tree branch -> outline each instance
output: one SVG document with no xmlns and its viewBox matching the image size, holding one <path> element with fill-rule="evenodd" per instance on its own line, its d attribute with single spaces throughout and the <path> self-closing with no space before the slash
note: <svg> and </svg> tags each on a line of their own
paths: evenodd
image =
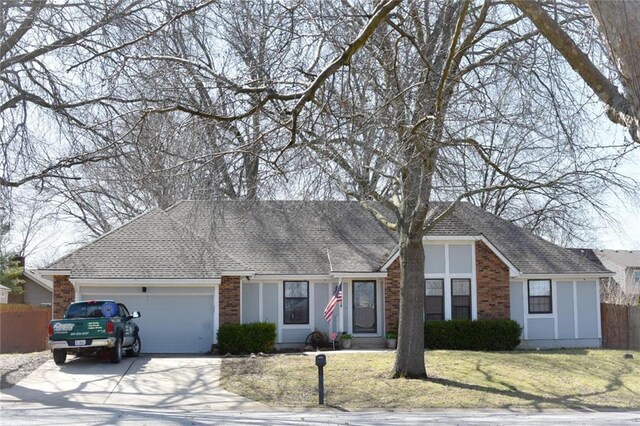
<svg viewBox="0 0 640 426">
<path fill-rule="evenodd" d="M 619 91 L 617 87 L 599 71 L 589 58 L 576 44 L 571 38 L 544 10 L 538 2 L 527 0 L 509 0 L 530 19 L 543 35 L 562 55 L 572 67 L 595 93 L 609 108 L 608 115 L 613 122 L 628 128 L 634 141 L 640 144 L 640 118 L 636 116 L 628 99 Z"/>
</svg>

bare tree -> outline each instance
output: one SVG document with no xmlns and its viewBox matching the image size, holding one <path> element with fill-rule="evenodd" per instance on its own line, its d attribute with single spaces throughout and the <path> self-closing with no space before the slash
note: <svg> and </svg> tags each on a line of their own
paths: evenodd
<svg viewBox="0 0 640 426">
<path fill-rule="evenodd" d="M 609 49 L 611 62 L 617 73 L 608 77 L 596 66 L 588 55 L 561 26 L 556 18 L 562 19 L 564 8 L 552 5 L 546 10 L 542 3 L 524 0 L 510 0 L 515 5 L 521 9 L 540 31 L 560 53 L 607 107 L 608 116 L 613 122 L 628 128 L 631 137 L 636 143 L 640 143 L 640 58 L 638 54 L 638 45 L 640 45 L 640 9 L 636 0 L 611 1 L 607 0 L 589 0 L 588 3 L 592 13 L 600 28 L 601 37 Z M 623 88 L 621 92 L 616 84 L 617 80 Z M 547 14 L 548 9 L 554 17 Z"/>
<path fill-rule="evenodd" d="M 562 86 L 562 62 L 552 49 L 546 48 L 537 30 L 523 23 L 522 15 L 509 15 L 508 8 L 489 1 L 479 5 L 462 2 L 430 2 L 427 7 L 418 2 L 399 5 L 352 60 L 358 65 L 336 71 L 331 83 L 315 94 L 318 115 L 298 117 L 298 138 L 347 196 L 357 199 L 388 227 L 398 232 L 400 248 L 401 296 L 398 350 L 393 374 L 397 377 L 425 377 L 422 337 L 424 260 L 423 235 L 464 199 L 484 199 L 484 206 L 504 211 L 518 200 L 540 203 L 543 212 L 546 201 L 569 207 L 577 205 L 599 207 L 593 195 L 597 188 L 621 187 L 629 191 L 633 183 L 614 173 L 619 152 L 579 136 L 573 128 L 576 114 L 589 100 L 577 98 L 557 99 L 572 88 Z M 337 49 L 347 40 L 352 40 L 371 14 L 362 3 L 346 7 L 344 2 L 327 13 L 339 16 L 342 12 L 358 18 L 355 25 L 346 26 L 326 39 Z M 455 200 L 445 210 L 432 208 L 434 200 Z M 562 25 L 579 25 L 584 16 L 567 18 Z M 525 211 L 535 228 L 536 217 L 529 206 Z M 492 203 L 491 196 L 502 199 Z"/>
<path fill-rule="evenodd" d="M 546 48 L 542 26 L 532 27 L 517 10 L 501 2 L 381 0 L 375 5 L 364 2 L 281 3 L 217 2 L 214 8 L 203 2 L 185 8 L 177 2 L 165 1 L 140 9 L 141 20 L 118 20 L 117 31 L 108 32 L 101 45 L 81 45 L 85 56 L 68 68 L 76 72 L 86 65 L 99 72 L 108 94 L 91 100 L 83 111 L 102 120 L 100 131 L 71 115 L 62 116 L 74 125 L 64 137 L 78 143 L 78 132 L 89 134 L 99 148 L 97 154 L 114 149 L 120 170 L 150 168 L 136 176 L 136 183 L 146 183 L 144 190 L 134 190 L 124 178 L 119 183 L 129 212 L 151 200 L 162 205 L 189 186 L 180 179 L 164 180 L 164 170 L 188 174 L 206 171 L 221 194 L 228 197 L 259 197 L 260 173 L 281 173 L 291 168 L 301 176 L 306 165 L 323 171 L 344 195 L 356 199 L 385 225 L 399 233 L 401 284 L 399 343 L 393 375 L 397 377 L 426 377 L 423 341 L 423 235 L 462 200 L 495 193 L 507 198 L 530 196 L 542 202 L 570 194 L 570 203 L 590 202 L 587 195 L 598 181 L 614 187 L 622 182 L 613 172 L 617 153 L 610 155 L 605 147 L 575 137 L 566 107 L 582 108 L 585 99 L 557 100 L 555 93 L 564 93 L 554 50 Z M 87 224 L 100 233 L 107 228 L 123 204 L 115 203 L 111 212 L 101 211 L 110 188 L 72 187 L 70 180 L 64 192 L 78 205 L 88 205 L 80 214 L 95 210 Z M 189 123 L 188 136 L 200 151 L 184 155 L 181 144 L 166 144 L 156 138 L 166 134 L 163 124 L 154 121 L 159 113 L 176 123 Z M 637 132 L 637 116 L 627 104 L 621 108 L 609 85 L 597 93 L 608 102 L 616 121 Z M 554 29 L 579 28 L 592 18 L 572 3 L 554 21 Z M 88 167 L 85 174 L 101 184 L 109 170 Z M 27 181 L 53 175 L 63 168 L 53 161 L 54 173 L 25 173 Z M 433 209 L 434 199 L 455 200 L 445 209 Z M 509 128 L 521 137 L 510 139 Z M 540 104 L 554 106 L 548 113 Z"/>
</svg>

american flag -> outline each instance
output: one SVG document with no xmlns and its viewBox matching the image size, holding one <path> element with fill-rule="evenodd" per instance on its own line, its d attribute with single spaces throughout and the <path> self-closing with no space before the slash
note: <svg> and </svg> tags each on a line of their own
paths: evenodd
<svg viewBox="0 0 640 426">
<path fill-rule="evenodd" d="M 324 311 L 324 317 L 327 322 L 331 321 L 335 308 L 338 304 L 342 302 L 343 297 L 342 286 L 341 282 L 336 288 L 329 302 Z"/>
</svg>

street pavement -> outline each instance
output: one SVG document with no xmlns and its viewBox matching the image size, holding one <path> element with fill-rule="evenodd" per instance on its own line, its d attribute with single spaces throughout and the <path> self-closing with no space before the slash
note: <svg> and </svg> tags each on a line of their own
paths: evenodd
<svg viewBox="0 0 640 426">
<path fill-rule="evenodd" d="M 232 411 L 159 409 L 101 405 L 97 407 L 49 407 L 33 404 L 26 406 L 3 407 L 0 413 L 0 424 L 5 425 L 139 425 L 200 425 L 213 424 L 236 425 L 416 425 L 431 424 L 456 425 L 460 424 L 477 425 L 546 425 L 569 424 L 640 425 L 640 412 L 591 412 L 555 410 L 536 412 L 529 411 L 487 410 L 411 411 L 365 411 L 347 412 L 329 408 L 323 411 L 314 410 L 306 411 Z"/>
</svg>

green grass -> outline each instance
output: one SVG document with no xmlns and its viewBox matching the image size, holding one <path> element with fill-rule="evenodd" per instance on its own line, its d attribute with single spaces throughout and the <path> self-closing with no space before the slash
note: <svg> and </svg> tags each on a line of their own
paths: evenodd
<svg viewBox="0 0 640 426">
<path fill-rule="evenodd" d="M 501 352 L 430 351 L 425 354 L 428 380 L 391 379 L 390 374 L 394 361 L 394 354 L 390 352 L 354 353 L 343 352 L 327 353 L 327 365 L 325 369 L 325 404 L 347 408 L 509 408 L 513 407 L 536 408 L 640 408 L 640 352 L 612 350 L 558 350 L 552 351 Z M 308 407 L 317 406 L 317 368 L 314 363 L 314 355 L 296 354 L 292 355 L 278 355 L 262 358 L 226 358 L 222 364 L 222 384 L 225 389 L 270 405 Z M 632 353 L 635 359 L 623 359 L 625 353 Z"/>
</svg>

